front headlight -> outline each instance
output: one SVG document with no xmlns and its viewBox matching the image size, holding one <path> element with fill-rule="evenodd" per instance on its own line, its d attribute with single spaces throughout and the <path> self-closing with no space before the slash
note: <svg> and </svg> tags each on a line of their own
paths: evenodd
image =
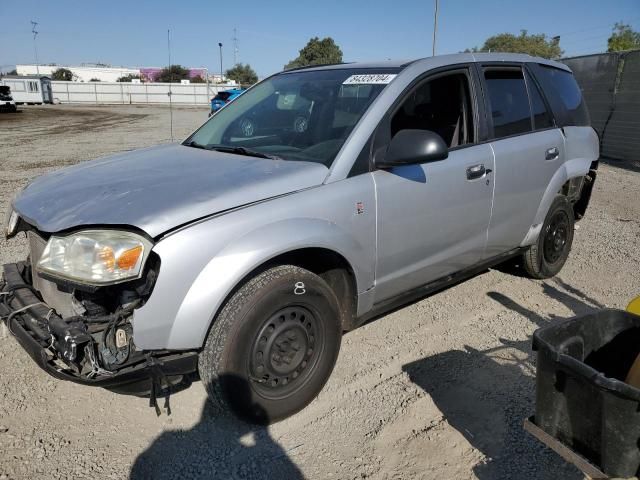
<svg viewBox="0 0 640 480">
<path fill-rule="evenodd" d="M 65 236 L 51 236 L 37 265 L 37 270 L 43 273 L 77 282 L 96 286 L 113 284 L 140 277 L 143 269 L 144 263 L 152 247 L 151 242 L 139 235 L 133 233 L 111 230 L 88 230 Z"/>
<path fill-rule="evenodd" d="M 10 238 L 16 234 L 16 230 L 18 225 L 19 216 L 15 211 L 11 209 L 8 213 L 7 217 L 5 233 L 6 239 Z"/>
</svg>

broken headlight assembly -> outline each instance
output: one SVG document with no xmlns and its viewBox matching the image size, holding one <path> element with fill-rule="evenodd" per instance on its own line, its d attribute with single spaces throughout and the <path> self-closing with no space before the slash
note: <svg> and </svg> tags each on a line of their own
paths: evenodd
<svg viewBox="0 0 640 480">
<path fill-rule="evenodd" d="M 43 275 L 66 280 L 75 283 L 96 286 L 111 285 L 141 277 L 145 262 L 151 250 L 152 245 L 150 241 L 136 233 L 114 230 L 87 230 L 63 236 L 51 236 L 36 267 L 37 271 Z"/>
</svg>

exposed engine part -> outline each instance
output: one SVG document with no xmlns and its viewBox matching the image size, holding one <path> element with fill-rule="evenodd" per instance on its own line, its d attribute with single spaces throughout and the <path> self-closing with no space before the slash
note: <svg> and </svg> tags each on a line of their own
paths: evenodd
<svg viewBox="0 0 640 480">
<path fill-rule="evenodd" d="M 117 330 L 116 331 L 116 339 L 115 337 L 116 348 L 121 349 L 127 346 L 128 344 L 127 336 L 127 332 L 123 329 L 121 328 Z"/>
<path fill-rule="evenodd" d="M 130 323 L 125 323 L 117 327 L 114 325 L 113 327 L 109 326 L 103 333 L 103 340 L 101 343 L 100 356 L 105 367 L 110 368 L 121 365 L 126 362 L 129 357 L 131 349 L 131 344 L 130 340 L 132 335 L 132 328 Z"/>
</svg>

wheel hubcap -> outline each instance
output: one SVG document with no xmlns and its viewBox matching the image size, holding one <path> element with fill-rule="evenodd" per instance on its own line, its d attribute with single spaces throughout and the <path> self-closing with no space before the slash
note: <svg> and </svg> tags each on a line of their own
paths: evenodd
<svg viewBox="0 0 640 480">
<path fill-rule="evenodd" d="M 565 212 L 561 211 L 557 211 L 552 217 L 545 232 L 543 247 L 544 258 L 548 263 L 552 264 L 558 261 L 562 256 L 566 248 L 569 234 L 569 220 Z"/>
<path fill-rule="evenodd" d="M 315 315 L 308 309 L 300 306 L 290 306 L 280 310 L 270 317 L 262 326 L 254 342 L 251 352 L 250 371 L 254 386 L 261 394 L 268 397 L 286 395 L 303 383 L 313 369 L 322 345 L 322 336 L 319 330 L 319 322 Z"/>
</svg>

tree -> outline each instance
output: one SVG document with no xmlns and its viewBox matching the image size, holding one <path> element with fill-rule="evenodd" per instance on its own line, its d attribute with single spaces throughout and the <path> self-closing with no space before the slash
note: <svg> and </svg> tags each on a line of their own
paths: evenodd
<svg viewBox="0 0 640 480">
<path fill-rule="evenodd" d="M 520 36 L 509 33 L 498 34 L 488 38 L 480 48 L 476 47 L 464 51 L 469 52 L 499 52 L 522 53 L 549 59 L 560 58 L 563 52 L 559 45 L 559 37 L 547 38 L 545 34 L 535 34 L 529 35 L 526 30 L 521 30 Z"/>
<path fill-rule="evenodd" d="M 52 80 L 61 81 L 72 81 L 74 76 L 71 70 L 70 70 L 66 68 L 59 68 L 52 72 Z"/>
<path fill-rule="evenodd" d="M 618 21 L 614 26 L 612 35 L 608 38 L 608 52 L 622 51 L 640 48 L 640 32 L 632 30 L 631 26 Z"/>
<path fill-rule="evenodd" d="M 202 84 L 200 83 L 205 83 L 205 79 L 202 76 L 198 75 L 191 78 L 190 77 L 190 82 L 193 83 L 197 83 Z"/>
<path fill-rule="evenodd" d="M 3 73 L 6 75 L 18 75 L 17 71 L 18 70 L 14 69 L 6 72 Z"/>
<path fill-rule="evenodd" d="M 252 85 L 258 81 L 258 77 L 256 73 L 249 64 L 244 64 L 240 63 L 229 69 L 225 72 L 225 76 L 229 79 L 234 80 L 241 85 L 248 86 Z"/>
<path fill-rule="evenodd" d="M 101 82 L 101 80 L 97 78 L 92 78 L 88 81 L 91 82 Z"/>
<path fill-rule="evenodd" d="M 299 51 L 298 57 L 289 62 L 284 68 L 287 69 L 302 67 L 310 65 L 342 63 L 342 51 L 331 37 L 327 37 L 321 40 L 317 37 L 312 37 L 304 48 Z"/>
<path fill-rule="evenodd" d="M 172 82 L 177 83 L 184 79 L 189 79 L 190 70 L 180 65 L 171 65 L 171 66 L 163 68 L 159 74 L 156 79 L 157 82 L 163 82 L 167 83 Z"/>
<path fill-rule="evenodd" d="M 129 75 L 119 77 L 116 81 L 119 82 L 130 82 L 134 79 L 140 79 L 140 75 L 132 74 L 127 74 Z"/>
</svg>

